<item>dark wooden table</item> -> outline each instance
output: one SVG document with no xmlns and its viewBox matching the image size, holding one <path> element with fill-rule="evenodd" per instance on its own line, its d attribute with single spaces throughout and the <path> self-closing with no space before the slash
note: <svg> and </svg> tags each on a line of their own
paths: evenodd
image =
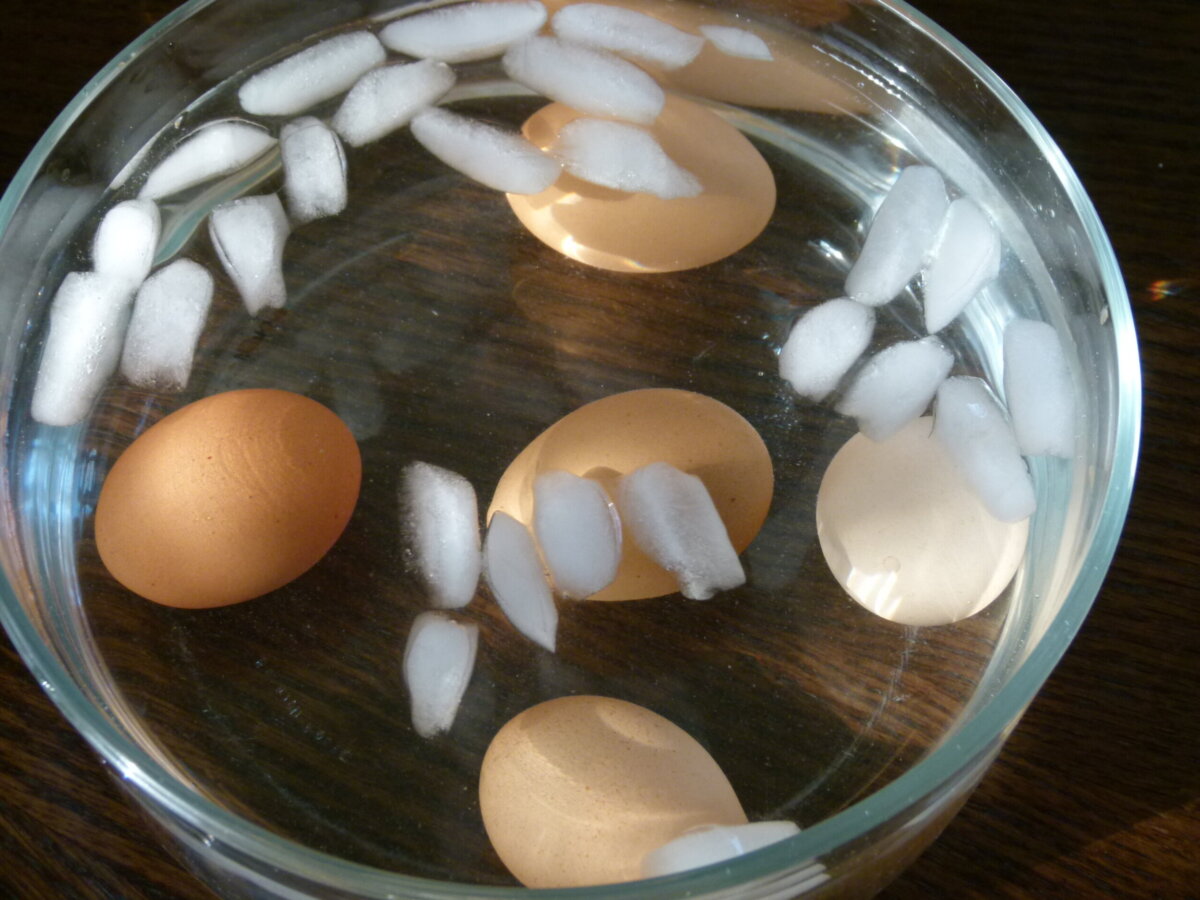
<svg viewBox="0 0 1200 900">
<path fill-rule="evenodd" d="M 918 5 L 978 53 L 1022 96 L 1058 141 L 1089 191 L 1115 245 L 1138 322 L 1145 379 L 1145 420 L 1139 481 L 1125 533 L 1106 584 L 1077 639 L 966 808 L 934 845 L 884 896 L 1200 898 L 1200 590 L 1200 544 L 1196 530 L 1200 475 L 1200 265 L 1200 106 L 1195 85 L 1200 17 L 1197 0 L 926 0 Z M 0 640 L 0 898 L 201 898 L 211 895 L 159 847 L 139 816 L 110 783 L 93 754 L 42 694 L 7 640 Z M 106 60 L 175 5 L 171 0 L 70 0 L 54 7 L 8 3 L 0 26 L 0 179 L 6 183 L 51 119 Z"/>
</svg>

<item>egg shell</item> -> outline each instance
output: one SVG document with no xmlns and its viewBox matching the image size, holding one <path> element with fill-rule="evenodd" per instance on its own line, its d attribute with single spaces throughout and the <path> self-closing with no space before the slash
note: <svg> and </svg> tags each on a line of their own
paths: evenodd
<svg viewBox="0 0 1200 900">
<path fill-rule="evenodd" d="M 774 486 L 771 456 L 754 427 L 732 408 L 708 396 L 684 390 L 655 388 L 623 392 L 586 404 L 554 423 L 521 451 L 500 478 L 488 511 L 488 519 L 500 510 L 529 526 L 533 522 L 534 482 L 541 473 L 557 469 L 598 480 L 615 501 L 616 484 L 620 477 L 652 462 L 666 462 L 703 480 L 727 529 L 731 543 L 739 553 L 751 543 L 767 517 Z M 679 590 L 674 576 L 649 558 L 635 543 L 628 529 L 623 530 L 620 568 L 614 581 L 590 600 L 634 600 L 667 595 Z"/>
<path fill-rule="evenodd" d="M 995 599 L 1011 581 L 1024 556 L 1028 536 L 1029 520 L 1006 524 L 992 516 L 933 433 L 933 418 L 921 417 L 884 442 L 875 442 L 857 433 L 834 455 L 821 481 L 816 507 L 818 537 L 824 557 L 836 579 L 858 603 L 883 618 L 905 625 L 932 626 L 948 624 L 978 613 Z"/>
<path fill-rule="evenodd" d="M 740 825 L 748 820 L 727 778 L 707 751 L 682 729 L 650 710 L 625 701 L 597 696 L 570 696 L 544 702 L 517 715 L 497 733 L 484 756 L 480 778 L 480 807 L 487 833 L 502 861 L 525 886 L 534 888 L 573 887 L 637 880 L 644 855 L 693 827 L 707 824 Z"/>
<path fill-rule="evenodd" d="M 565 171 L 551 187 L 533 195 L 507 195 L 514 213 L 531 233 L 552 248 L 587 265 L 620 272 L 645 273 L 680 271 L 720 260 L 752 242 L 769 222 L 777 201 L 774 175 L 757 149 L 736 128 L 700 104 L 669 94 L 662 112 L 649 130 L 670 158 L 698 179 L 703 187 L 699 196 L 665 199 L 646 193 L 629 193 L 589 183 Z M 560 129 L 583 114 L 556 102 L 537 111 L 522 127 L 525 137 L 544 151 L 554 147 Z"/>
<path fill-rule="evenodd" d="M 328 408 L 296 393 L 267 389 L 247 389 L 213 395 L 183 407 L 147 429 L 120 456 L 105 479 L 96 509 L 95 532 L 99 555 L 113 577 L 141 597 L 174 607 L 203 608 L 232 604 L 268 593 L 295 579 L 319 561 L 341 535 L 357 502 L 361 478 L 361 456 L 348 427 Z"/>
</svg>

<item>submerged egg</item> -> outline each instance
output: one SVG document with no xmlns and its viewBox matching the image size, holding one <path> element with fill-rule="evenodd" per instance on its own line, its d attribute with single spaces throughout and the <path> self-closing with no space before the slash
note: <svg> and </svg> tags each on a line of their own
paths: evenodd
<svg viewBox="0 0 1200 900">
<path fill-rule="evenodd" d="M 203 608 L 227 605 L 256 597 L 283 586 L 308 570 L 331 548 L 346 526 L 358 498 L 362 465 L 357 444 L 345 424 L 325 406 L 300 395 L 280 390 L 252 389 L 216 394 L 185 406 L 148 428 L 120 456 L 105 479 L 96 509 L 95 530 L 99 555 L 112 576 L 130 590 L 150 600 L 174 607 Z"/>
<path fill-rule="evenodd" d="M 819 488 L 816 510 L 818 536 L 825 559 L 837 580 L 856 601 L 881 617 L 901 624 L 926 626 L 948 624 L 977 613 L 994 600 L 1011 581 L 1024 556 L 1029 522 L 1001 523 L 988 512 L 933 432 L 933 418 L 921 417 L 884 442 L 877 443 L 859 434 L 850 439 L 831 460 Z"/>
<path fill-rule="evenodd" d="M 643 857 L 692 828 L 705 825 L 738 825 L 748 821 L 728 779 L 705 749 L 682 729 L 650 710 L 625 701 L 595 696 L 570 696 L 543 702 L 517 715 L 498 732 L 484 755 L 480 776 L 480 810 L 490 840 L 504 864 L 526 887 L 543 888 L 595 885 L 639 879 Z"/>
<path fill-rule="evenodd" d="M 666 199 L 646 193 L 629 193 L 591 184 L 566 172 L 545 191 L 531 195 L 508 195 L 509 203 L 522 223 L 544 243 L 575 260 L 601 268 L 624 272 L 667 272 L 699 267 L 731 255 L 754 239 L 770 220 L 777 199 L 773 174 L 756 148 L 734 127 L 702 105 L 669 95 L 662 113 L 649 129 L 670 158 L 698 180 L 703 190 L 697 196 Z M 556 102 L 538 111 L 523 126 L 525 137 L 544 150 L 553 146 L 562 128 L 582 114 Z"/>
<path fill-rule="evenodd" d="M 615 499 L 617 479 L 649 463 L 664 462 L 703 480 L 736 552 L 746 549 L 766 519 L 773 491 L 773 468 L 768 450 L 753 426 L 730 407 L 705 395 L 677 389 L 644 389 L 617 394 L 586 404 L 554 423 L 524 448 L 500 477 L 487 516 L 503 511 L 530 527 L 534 520 L 534 484 L 539 475 L 556 469 L 597 480 Z M 637 546 L 627 529 L 623 533 L 621 562 L 615 581 L 591 597 L 596 600 L 631 600 L 662 596 L 679 590 L 675 577 L 652 560 Z"/>
</svg>

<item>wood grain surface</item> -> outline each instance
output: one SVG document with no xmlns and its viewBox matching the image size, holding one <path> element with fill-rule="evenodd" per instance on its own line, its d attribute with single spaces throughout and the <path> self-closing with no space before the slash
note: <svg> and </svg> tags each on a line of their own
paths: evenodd
<svg viewBox="0 0 1200 900">
<path fill-rule="evenodd" d="M 1200 398 L 1200 179 L 1196 163 L 1200 118 L 1195 81 L 1200 5 L 1193 0 L 926 0 L 916 5 L 971 47 L 1016 90 L 1057 140 L 1088 190 L 1116 248 L 1137 318 L 1145 379 L 1145 419 L 1139 479 L 1127 526 L 1109 577 L 1076 640 L 970 801 L 941 837 L 883 896 L 892 899 L 948 897 L 1200 898 L 1200 590 L 1200 541 L 1196 533 L 1200 448 L 1197 409 Z M 0 897 L 198 900 L 212 896 L 163 850 L 140 816 L 113 785 L 95 756 L 44 696 L 6 639 L 0 639 Z M 70 0 L 55 7 L 7 3 L 0 31 L 0 178 L 6 183 L 51 120 L 96 70 L 176 4 L 162 0 Z"/>
</svg>

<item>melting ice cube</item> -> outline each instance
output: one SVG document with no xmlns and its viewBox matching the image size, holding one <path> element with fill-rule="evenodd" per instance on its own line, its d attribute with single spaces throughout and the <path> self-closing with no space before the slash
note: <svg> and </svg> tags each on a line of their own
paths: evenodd
<svg viewBox="0 0 1200 900">
<path fill-rule="evenodd" d="M 1075 403 L 1070 371 L 1062 344 L 1055 329 L 1047 323 L 1017 318 L 1008 324 L 1004 336 L 1004 388 L 1014 432 L 1022 452 L 1027 455 L 1049 455 L 1071 458 L 1075 449 Z"/>
<path fill-rule="evenodd" d="M 861 432 L 874 441 L 886 440 L 924 412 L 953 365 L 953 355 L 935 338 L 927 338 L 894 344 L 872 357 L 859 372 L 837 405 L 838 413 L 856 418 Z"/>
<path fill-rule="evenodd" d="M 556 588 L 565 597 L 582 599 L 600 591 L 615 579 L 621 558 L 621 534 L 620 521 L 615 508 L 604 489 L 598 482 L 559 469 L 540 474 L 534 482 L 534 532 Z"/>
<path fill-rule="evenodd" d="M 998 274 L 1002 248 L 998 232 L 983 211 L 970 199 L 963 197 L 952 202 L 947 210 L 939 238 L 924 276 L 924 315 L 926 330 L 932 335 L 948 325 L 980 290 Z"/>
<path fill-rule="evenodd" d="M 514 194 L 536 194 L 550 186 L 559 176 L 561 169 L 559 163 L 521 136 L 438 108 L 431 108 L 417 114 L 411 122 L 412 133 L 422 145 L 445 163 L 488 187 Z"/>
<path fill-rule="evenodd" d="M 459 623 L 440 612 L 426 612 L 417 616 L 411 627 L 406 645 L 403 662 L 404 677 L 410 694 L 412 723 L 417 733 L 426 739 L 447 731 L 452 725 L 473 671 L 478 641 L 478 626 L 471 623 Z"/>
<path fill-rule="evenodd" d="M 148 278 L 137 293 L 122 352 L 121 373 L 135 386 L 165 390 L 180 390 L 186 387 L 191 371 L 195 349 L 209 310 L 213 293 L 213 279 L 204 267 L 188 259 L 178 259 Z"/>
<path fill-rule="evenodd" d="M 239 89 L 238 95 L 242 108 L 248 113 L 260 115 L 294 115 L 349 89 L 358 78 L 384 61 L 387 52 L 371 32 L 359 31 L 331 37 L 303 50 L 252 76 Z"/>
<path fill-rule="evenodd" d="M 680 30 L 660 20 L 639 11 L 606 4 L 585 2 L 569 4 L 558 11 L 552 19 L 553 30 L 560 38 L 577 44 L 609 51 L 659 65 L 666 70 L 679 68 L 693 61 L 703 47 L 704 39 Z"/>
<path fill-rule="evenodd" d="M 1005 413 L 986 384 L 979 378 L 958 376 L 946 379 L 937 392 L 934 427 L 934 434 L 942 442 L 967 480 L 994 517 L 1005 522 L 1017 522 L 1031 515 L 1036 505 L 1033 483 Z"/>
<path fill-rule="evenodd" d="M 492 516 L 484 543 L 484 568 L 486 579 L 500 607 L 516 630 L 553 653 L 555 647 L 558 617 L 551 590 L 542 567 L 533 538 L 522 523 L 501 511 Z"/>
<path fill-rule="evenodd" d="M 504 69 L 510 78 L 550 98 L 587 114 L 623 119 L 644 124 L 651 124 L 662 110 L 665 100 L 663 90 L 652 77 L 632 63 L 605 51 L 595 50 L 550 37 L 535 36 L 509 47 L 503 58 Z"/>
<path fill-rule="evenodd" d="M 217 177 L 237 171 L 261 156 L 276 144 L 276 140 L 262 126 L 236 119 L 228 119 L 207 123 L 186 139 L 151 171 L 139 194 L 141 198 L 156 200 L 179 192 Z"/>
<path fill-rule="evenodd" d="M 211 214 L 209 225 L 212 242 L 226 272 L 234 283 L 251 315 L 255 315 L 265 308 L 282 308 L 286 301 L 286 290 L 282 270 L 283 250 L 290 226 L 277 194 L 238 198 L 215 208 Z"/>
<path fill-rule="evenodd" d="M 284 190 L 289 211 L 294 222 L 301 223 L 340 213 L 347 206 L 347 164 L 342 144 L 336 133 L 323 122 L 313 117 L 303 117 L 283 126 L 280 140 L 281 156 L 285 180 Z"/>
<path fill-rule="evenodd" d="M 846 298 L 840 298 L 824 302 L 808 311 L 794 325 L 782 349 L 779 359 L 780 374 L 799 395 L 820 401 L 832 390 L 868 346 L 874 327 L 875 314 L 873 309 Z"/>
<path fill-rule="evenodd" d="M 118 363 L 133 290 L 127 281 L 92 272 L 67 274 L 57 292 L 50 308 L 49 328 L 32 399 L 33 419 L 48 425 L 67 426 L 82 420 Z"/>
<path fill-rule="evenodd" d="M 623 191 L 648 193 L 666 199 L 693 197 L 701 193 L 702 187 L 696 177 L 673 161 L 649 132 L 634 125 L 593 118 L 576 118 L 561 128 L 552 151 L 561 159 L 566 170 L 577 177 L 595 184 Z"/>
<path fill-rule="evenodd" d="M 475 594 L 482 563 L 480 544 L 478 507 L 474 488 L 464 476 L 422 461 L 407 466 L 404 472 L 402 501 L 406 528 L 410 533 L 418 567 L 435 606 L 441 608 L 460 608 L 469 604 Z"/>
<path fill-rule="evenodd" d="M 920 269 L 937 238 L 949 203 L 943 179 L 935 169 L 925 166 L 911 166 L 904 169 L 885 197 L 870 226 L 860 255 L 848 274 L 845 286 L 847 296 L 867 305 L 877 306 L 887 303 L 897 296 Z"/>
<path fill-rule="evenodd" d="M 94 271 L 127 283 L 135 291 L 152 268 L 160 231 L 160 215 L 157 205 L 151 200 L 135 199 L 120 202 L 106 213 L 97 229 L 93 241 L 92 258 Z"/>
<path fill-rule="evenodd" d="M 378 139 L 407 124 L 416 113 L 435 102 L 453 86 L 456 76 L 447 64 L 432 60 L 422 60 L 411 64 L 391 65 L 376 69 L 363 76 L 352 88 L 333 118 L 333 127 L 351 145 L 357 147 Z"/>
<path fill-rule="evenodd" d="M 656 562 L 675 576 L 685 597 L 698 600 L 710 599 L 717 592 L 737 587 L 745 582 L 745 574 L 724 524 L 702 480 L 696 476 L 685 473 L 665 462 L 656 462 L 642 467 L 622 477 L 618 489 L 618 505 L 623 525 L 628 528 L 637 545 Z"/>
<path fill-rule="evenodd" d="M 529 0 L 515 0 L 515 2 L 477 2 L 458 4 L 402 18 L 386 26 L 381 33 L 381 39 L 391 49 L 413 57 L 438 59 L 449 63 L 466 62 L 500 55 L 508 46 L 533 34 L 545 23 L 547 14 L 542 3 Z"/>
</svg>

